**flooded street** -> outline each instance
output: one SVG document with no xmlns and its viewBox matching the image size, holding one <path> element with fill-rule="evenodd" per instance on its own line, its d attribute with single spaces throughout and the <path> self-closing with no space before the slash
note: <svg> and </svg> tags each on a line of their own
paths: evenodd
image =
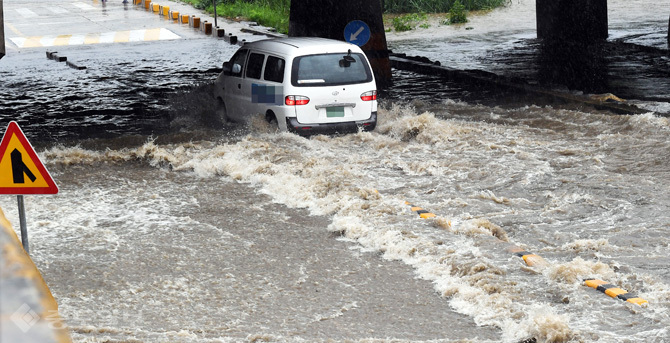
<svg viewBox="0 0 670 343">
<path fill-rule="evenodd" d="M 670 131 L 666 56 L 624 59 L 620 70 L 650 62 L 654 73 L 627 95 L 653 88 L 653 95 L 628 98 L 651 112 L 641 115 L 623 116 L 574 104 L 558 104 L 509 93 L 498 93 L 395 70 L 396 83 L 380 100 L 379 123 L 374 132 L 305 138 L 275 131 L 258 116 L 245 123 L 224 122 L 212 115 L 211 83 L 237 47 L 209 38 L 162 42 L 60 47 L 59 51 L 88 68 L 80 71 L 44 58 L 44 49 L 17 49 L 0 61 L 0 112 L 4 122 L 17 119 L 60 187 L 58 196 L 25 196 L 32 257 L 54 295 L 75 342 L 665 342 L 670 341 L 670 237 Z M 485 62 L 507 60 L 510 55 L 533 53 L 534 7 L 516 0 L 511 6 L 471 20 L 472 31 L 455 27 L 426 29 L 443 35 L 417 44 L 413 33 L 388 35 L 393 51 L 425 56 L 455 68 L 475 68 L 532 78 L 537 68 Z M 647 0 L 634 12 L 623 0 L 609 2 L 611 37 L 654 47 L 665 38 L 656 36 L 667 27 L 667 8 Z M 644 307 L 615 299 L 582 284 L 588 277 L 603 280 L 649 301 Z M 15 197 L 3 196 L 0 205 L 18 230 Z M 547 263 L 531 266 L 513 252 L 514 246 L 541 256 Z M 421 219 L 408 203 L 436 214 L 435 218 Z"/>
</svg>

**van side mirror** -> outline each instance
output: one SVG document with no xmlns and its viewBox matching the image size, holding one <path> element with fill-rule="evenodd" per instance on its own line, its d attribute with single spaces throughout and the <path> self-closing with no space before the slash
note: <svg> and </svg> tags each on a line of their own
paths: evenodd
<svg viewBox="0 0 670 343">
<path fill-rule="evenodd" d="M 231 75 L 231 66 L 230 62 L 224 62 L 223 65 L 222 70 L 224 75 L 228 76 Z"/>
</svg>

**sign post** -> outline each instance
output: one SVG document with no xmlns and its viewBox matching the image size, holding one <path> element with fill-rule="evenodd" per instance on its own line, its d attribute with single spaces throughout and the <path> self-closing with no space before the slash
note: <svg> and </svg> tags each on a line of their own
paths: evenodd
<svg viewBox="0 0 670 343">
<path fill-rule="evenodd" d="M 53 179 L 35 152 L 35 151 L 16 122 L 12 120 L 9 124 L 0 143 L 0 194 L 6 194 L 17 195 L 22 244 L 26 253 L 29 253 L 28 235 L 27 231 L 25 215 L 24 200 L 23 195 L 28 194 L 58 194 L 58 188 Z"/>
<path fill-rule="evenodd" d="M 3 9 L 3 0 L 0 0 L 0 60 L 5 54 L 5 47 L 4 30 Z"/>
<path fill-rule="evenodd" d="M 215 28 L 218 28 L 217 19 L 217 15 L 216 0 L 212 0 L 214 13 L 214 24 Z"/>
<path fill-rule="evenodd" d="M 25 215 L 25 211 L 23 195 L 17 195 L 18 208 L 19 214 L 20 227 L 21 235 L 21 239 L 23 247 L 27 254 L 29 255 L 29 245 L 27 228 Z"/>
</svg>

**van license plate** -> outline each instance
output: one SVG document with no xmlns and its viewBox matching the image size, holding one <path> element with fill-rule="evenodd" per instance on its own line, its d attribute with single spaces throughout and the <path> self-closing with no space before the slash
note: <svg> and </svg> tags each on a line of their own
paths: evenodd
<svg viewBox="0 0 670 343">
<path fill-rule="evenodd" d="M 344 117 L 344 107 L 327 107 L 326 109 L 326 113 L 328 118 L 335 117 Z"/>
</svg>

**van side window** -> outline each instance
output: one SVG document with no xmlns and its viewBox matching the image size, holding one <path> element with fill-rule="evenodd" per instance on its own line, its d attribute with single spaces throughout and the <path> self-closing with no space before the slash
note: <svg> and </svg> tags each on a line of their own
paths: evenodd
<svg viewBox="0 0 670 343">
<path fill-rule="evenodd" d="M 268 81 L 276 82 L 281 83 L 283 82 L 284 75 L 285 61 L 279 57 L 269 56 L 267 60 L 264 75 L 264 79 Z"/>
<path fill-rule="evenodd" d="M 231 72 L 231 76 L 241 77 L 242 76 L 242 72 L 245 64 L 248 52 L 247 48 L 243 50 L 239 50 L 231 59 L 231 66 L 232 70 Z M 235 66 L 239 64 L 239 69 Z"/>
<path fill-rule="evenodd" d="M 246 77 L 256 79 L 260 79 L 262 71 L 263 63 L 266 55 L 255 53 L 251 53 L 248 62 L 246 74 Z"/>
</svg>

